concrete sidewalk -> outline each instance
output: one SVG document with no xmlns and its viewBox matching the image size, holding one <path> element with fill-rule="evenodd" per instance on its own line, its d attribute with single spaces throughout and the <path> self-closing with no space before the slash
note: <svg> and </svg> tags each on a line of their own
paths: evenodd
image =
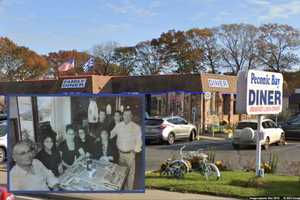
<svg viewBox="0 0 300 200">
<path fill-rule="evenodd" d="M 199 138 L 199 140 L 204 140 L 202 139 L 206 140 L 221 141 L 230 140 L 230 139 L 223 137 L 212 136 L 206 135 L 200 135 Z"/>
<path fill-rule="evenodd" d="M 144 193 L 134 194 L 130 193 L 124 194 L 109 194 L 105 193 L 99 194 L 90 193 L 72 194 L 63 194 L 53 195 L 53 198 L 57 199 L 61 199 L 92 200 L 146 200 L 237 200 L 237 198 L 222 197 L 207 195 L 197 194 L 183 193 L 173 192 L 158 190 L 150 189 L 152 190 L 146 190 L 146 192 Z"/>
</svg>

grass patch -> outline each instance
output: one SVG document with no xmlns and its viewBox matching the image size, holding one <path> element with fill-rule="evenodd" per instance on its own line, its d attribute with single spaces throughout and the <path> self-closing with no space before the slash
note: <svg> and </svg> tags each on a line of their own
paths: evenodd
<svg viewBox="0 0 300 200">
<path fill-rule="evenodd" d="M 223 171 L 220 181 L 206 181 L 203 176 L 202 176 L 196 172 L 189 173 L 182 179 L 178 179 L 166 177 L 160 177 L 158 173 L 152 173 L 146 174 L 146 187 L 171 191 L 194 193 L 211 194 L 215 195 L 224 196 L 238 197 L 243 198 L 251 196 L 300 196 L 300 184 L 298 176 L 282 176 L 269 174 L 265 174 L 265 178 L 255 178 L 255 173 L 251 172 L 231 171 Z"/>
</svg>

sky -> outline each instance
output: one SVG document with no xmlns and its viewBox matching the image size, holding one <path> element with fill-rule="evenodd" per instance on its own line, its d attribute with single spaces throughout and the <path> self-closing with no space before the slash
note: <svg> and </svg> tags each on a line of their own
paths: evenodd
<svg viewBox="0 0 300 200">
<path fill-rule="evenodd" d="M 11 39 L 19 45 L 25 46 L 41 54 L 46 54 L 54 51 L 75 49 L 81 51 L 89 50 L 95 45 L 111 41 L 115 41 L 122 46 L 130 46 L 142 41 L 158 38 L 160 34 L 172 29 L 185 31 L 194 28 L 216 27 L 222 24 L 239 23 L 249 23 L 258 26 L 265 23 L 276 23 L 287 24 L 299 29 L 300 27 L 300 0 L 294 0 L 193 0 L 105 0 L 0 0 L 0 36 L 5 36 Z"/>
</svg>

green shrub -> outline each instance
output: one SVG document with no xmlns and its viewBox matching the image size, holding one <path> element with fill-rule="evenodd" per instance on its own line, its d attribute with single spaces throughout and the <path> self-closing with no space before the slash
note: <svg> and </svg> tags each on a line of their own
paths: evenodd
<svg viewBox="0 0 300 200">
<path fill-rule="evenodd" d="M 274 153 L 270 153 L 269 160 L 269 162 L 268 163 L 271 169 L 270 168 L 270 173 L 274 174 L 276 173 L 278 164 L 279 158 L 278 154 Z"/>
</svg>

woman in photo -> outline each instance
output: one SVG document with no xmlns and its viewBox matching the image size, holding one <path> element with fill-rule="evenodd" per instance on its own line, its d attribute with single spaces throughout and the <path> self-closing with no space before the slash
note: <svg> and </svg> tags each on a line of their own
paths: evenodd
<svg viewBox="0 0 300 200">
<path fill-rule="evenodd" d="M 100 160 L 110 161 L 114 161 L 113 148 L 110 140 L 109 139 L 109 134 L 107 130 L 103 129 L 101 132 L 100 136 L 101 138 L 100 144 L 99 155 Z"/>
<path fill-rule="evenodd" d="M 72 125 L 67 125 L 66 128 L 65 140 L 59 145 L 59 151 L 61 155 L 62 160 L 63 168 L 66 169 L 72 165 L 79 156 L 78 150 L 75 147 L 75 139 L 74 141 L 75 135 L 75 131 Z"/>
<path fill-rule="evenodd" d="M 51 136 L 47 135 L 43 137 L 41 142 L 42 144 L 42 149 L 36 156 L 36 158 L 42 162 L 46 168 L 47 168 L 52 171 L 55 176 L 57 177 L 61 174 L 63 173 L 62 162 L 61 157 L 55 146 L 55 145 Z"/>
<path fill-rule="evenodd" d="M 88 135 L 86 129 L 82 127 L 79 127 L 78 131 L 78 135 L 75 138 L 75 144 L 76 148 L 81 156 L 93 157 L 92 155 L 93 151 L 94 147 L 93 149 L 94 142 L 92 136 Z"/>
</svg>

